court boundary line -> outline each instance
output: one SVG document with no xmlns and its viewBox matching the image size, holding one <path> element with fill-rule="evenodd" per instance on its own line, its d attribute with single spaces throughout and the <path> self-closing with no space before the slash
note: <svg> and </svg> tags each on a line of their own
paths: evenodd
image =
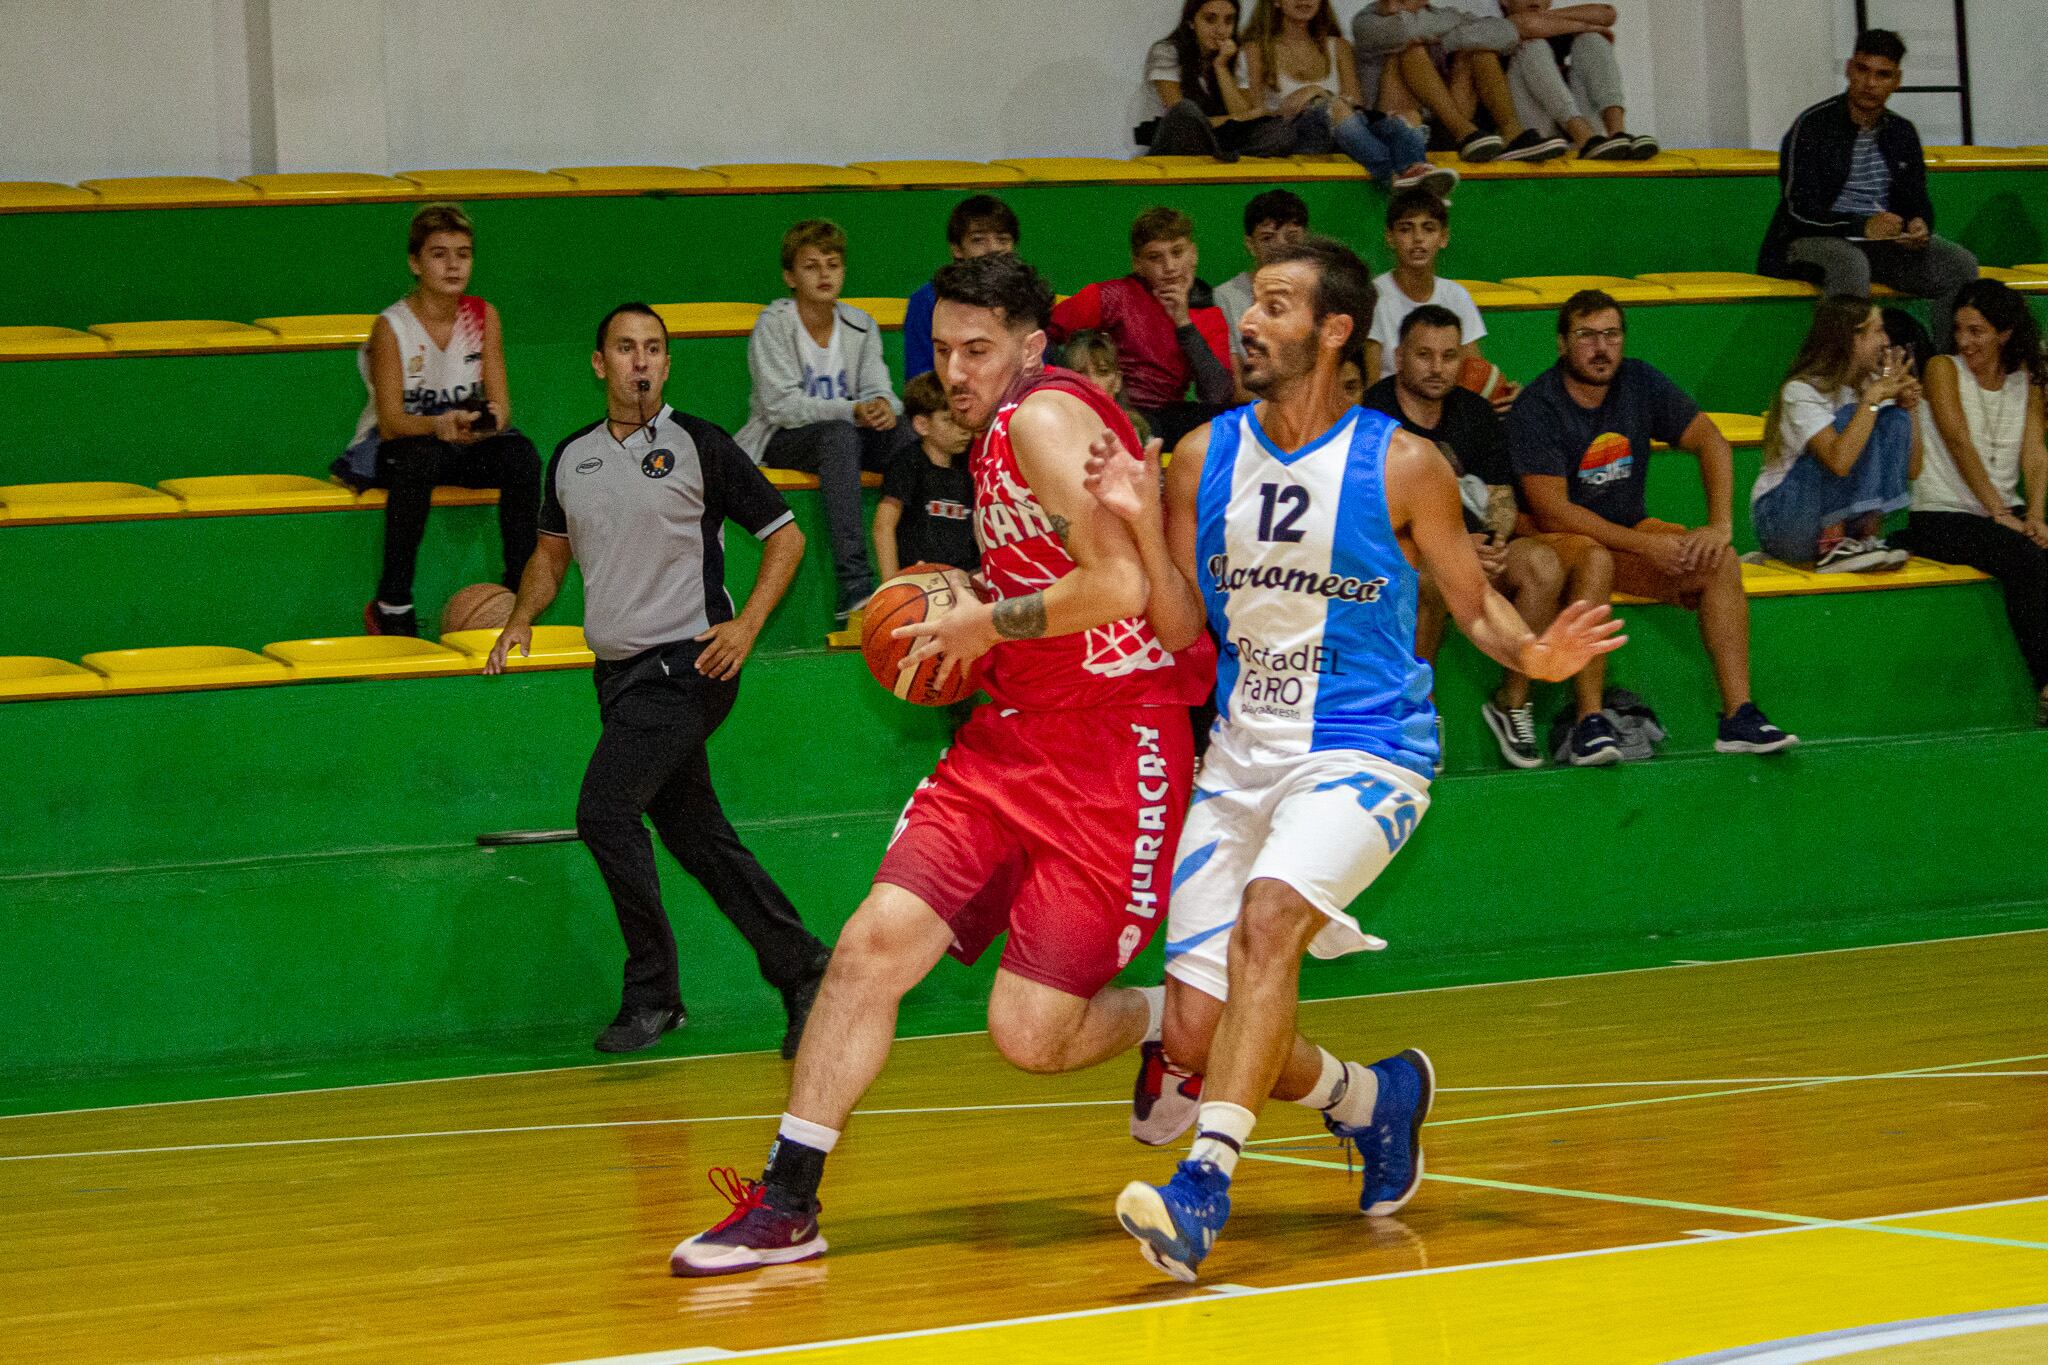
<svg viewBox="0 0 2048 1365">
<path fill-rule="evenodd" d="M 1860 952 L 1872 952 L 2031 935 L 2048 934 L 2048 926 L 1760 955 L 1742 958 L 1662 963 L 1636 967 L 1483 982 L 1474 982 L 1325 997 L 1299 1002 L 1305 1006 L 1576 981 L 1653 972 L 1682 971 Z M 576 1072 L 602 1072 L 613 1069 L 773 1055 L 774 1048 L 762 1048 L 674 1057 L 645 1058 L 605 1063 L 589 1063 L 295 1089 L 5 1114 L 0 1114 L 0 1124 L 11 1120 L 277 1098 Z M 902 1036 L 893 1040 L 893 1044 L 984 1035 L 985 1029 Z"/>
<path fill-rule="evenodd" d="M 1934 1229 L 1885 1226 L 1887 1222 L 1902 1218 L 1931 1216 L 1924 1214 L 1878 1215 L 1862 1219 L 1829 1219 L 1804 1215 L 1641 1196 L 1601 1192 L 1426 1171 L 1423 1180 L 1511 1192 L 1629 1205 L 1815 1228 L 1849 1228 L 1946 1241 L 2048 1252 L 2048 1243 Z M 1345 1171 L 1352 1169 L 1344 1164 L 1262 1151 L 1244 1151 L 1242 1157 L 1281 1164 Z M 2048 1194 L 2009 1201 L 2016 1204 L 2048 1200 Z"/>
<path fill-rule="evenodd" d="M 551 1363 L 555 1365 L 679 1365 L 690 1361 L 740 1359 L 853 1347 L 997 1329 L 1194 1306 L 1214 1308 L 1220 1302 L 1358 1285 L 1688 1247 L 1707 1247 L 1729 1242 L 1822 1231 L 1826 1227 L 1801 1224 L 1752 1229 L 1710 1239 L 1691 1237 L 1443 1266 L 1434 1266 L 1270 1287 L 1248 1287 L 1235 1294 L 1218 1296 L 1195 1286 L 1181 1296 L 1142 1303 L 1101 1305 L 1091 1308 L 795 1344 L 737 1350 L 700 1346 L 657 1350 L 636 1355 L 587 1358 Z M 2048 1196 L 2031 1196 L 1885 1215 L 1894 1218 L 1927 1217 L 2039 1202 Z"/>
</svg>

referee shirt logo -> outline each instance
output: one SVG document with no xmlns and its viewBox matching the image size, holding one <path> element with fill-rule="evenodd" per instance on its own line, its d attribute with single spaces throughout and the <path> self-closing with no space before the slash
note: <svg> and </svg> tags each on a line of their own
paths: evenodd
<svg viewBox="0 0 2048 1365">
<path fill-rule="evenodd" d="M 676 463 L 674 453 L 665 447 L 648 452 L 642 459 L 641 466 L 643 473 L 649 478 L 658 479 L 667 477 L 674 469 Z"/>
<path fill-rule="evenodd" d="M 603 459 L 599 457 L 592 457 L 582 461 L 575 466 L 576 472 L 582 474 L 594 473 L 603 467 Z"/>
</svg>

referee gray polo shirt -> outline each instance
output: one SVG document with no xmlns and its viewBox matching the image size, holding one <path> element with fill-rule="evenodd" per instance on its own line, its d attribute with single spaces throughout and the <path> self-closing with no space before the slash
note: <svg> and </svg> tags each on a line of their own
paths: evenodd
<svg viewBox="0 0 2048 1365">
<path fill-rule="evenodd" d="M 729 518 L 762 540 L 793 519 L 783 499 L 729 435 L 714 424 L 663 406 L 651 423 L 619 442 L 603 420 L 572 434 L 557 446 L 547 473 L 538 527 L 543 533 L 567 537 L 585 578 L 585 638 L 599 659 L 618 662 L 660 645 L 688 640 L 736 615 L 724 582 L 724 522 Z"/>
</svg>

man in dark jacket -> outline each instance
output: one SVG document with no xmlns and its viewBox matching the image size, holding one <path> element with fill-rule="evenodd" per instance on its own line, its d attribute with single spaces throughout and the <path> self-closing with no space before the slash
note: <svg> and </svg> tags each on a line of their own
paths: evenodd
<svg viewBox="0 0 2048 1365">
<path fill-rule="evenodd" d="M 1931 301 L 1932 330 L 1938 345 L 1947 346 L 1952 294 L 1979 274 L 1976 258 L 1959 244 L 1933 235 L 1935 212 L 1928 192 L 1925 164 L 1917 131 L 1911 121 L 1885 108 L 1901 84 L 1905 44 L 1895 32 L 1869 29 L 1860 36 L 1847 67 L 1847 92 L 1808 108 L 1797 118 L 1781 144 L 1781 199 L 1760 254 L 1759 271 L 1770 276 L 1808 280 L 1830 294 L 1868 295 L 1873 280 Z"/>
</svg>

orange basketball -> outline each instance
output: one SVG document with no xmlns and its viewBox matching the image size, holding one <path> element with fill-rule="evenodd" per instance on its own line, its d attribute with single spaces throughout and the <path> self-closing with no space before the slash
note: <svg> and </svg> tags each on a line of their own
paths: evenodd
<svg viewBox="0 0 2048 1365">
<path fill-rule="evenodd" d="M 442 614 L 441 629 L 443 633 L 475 629 L 501 629 L 508 623 L 515 601 L 515 594 L 501 585 L 493 583 L 476 583 L 461 589 L 448 599 Z"/>
<path fill-rule="evenodd" d="M 1467 356 L 1461 368 L 1459 382 L 1460 386 L 1476 393 L 1490 402 L 1497 396 L 1506 380 L 1498 367 L 1480 357 Z"/>
<path fill-rule="evenodd" d="M 978 600 L 967 574 L 957 569 L 923 562 L 909 567 L 883 584 L 865 607 L 862 634 L 862 650 L 869 669 L 879 683 L 898 698 L 923 706 L 947 706 L 967 698 L 976 690 L 971 678 L 956 667 L 940 689 L 933 684 L 940 665 L 938 658 L 926 659 L 914 669 L 901 669 L 902 660 L 920 641 L 910 638 L 896 639 L 891 632 L 903 626 L 935 618 L 965 601 Z"/>
</svg>

